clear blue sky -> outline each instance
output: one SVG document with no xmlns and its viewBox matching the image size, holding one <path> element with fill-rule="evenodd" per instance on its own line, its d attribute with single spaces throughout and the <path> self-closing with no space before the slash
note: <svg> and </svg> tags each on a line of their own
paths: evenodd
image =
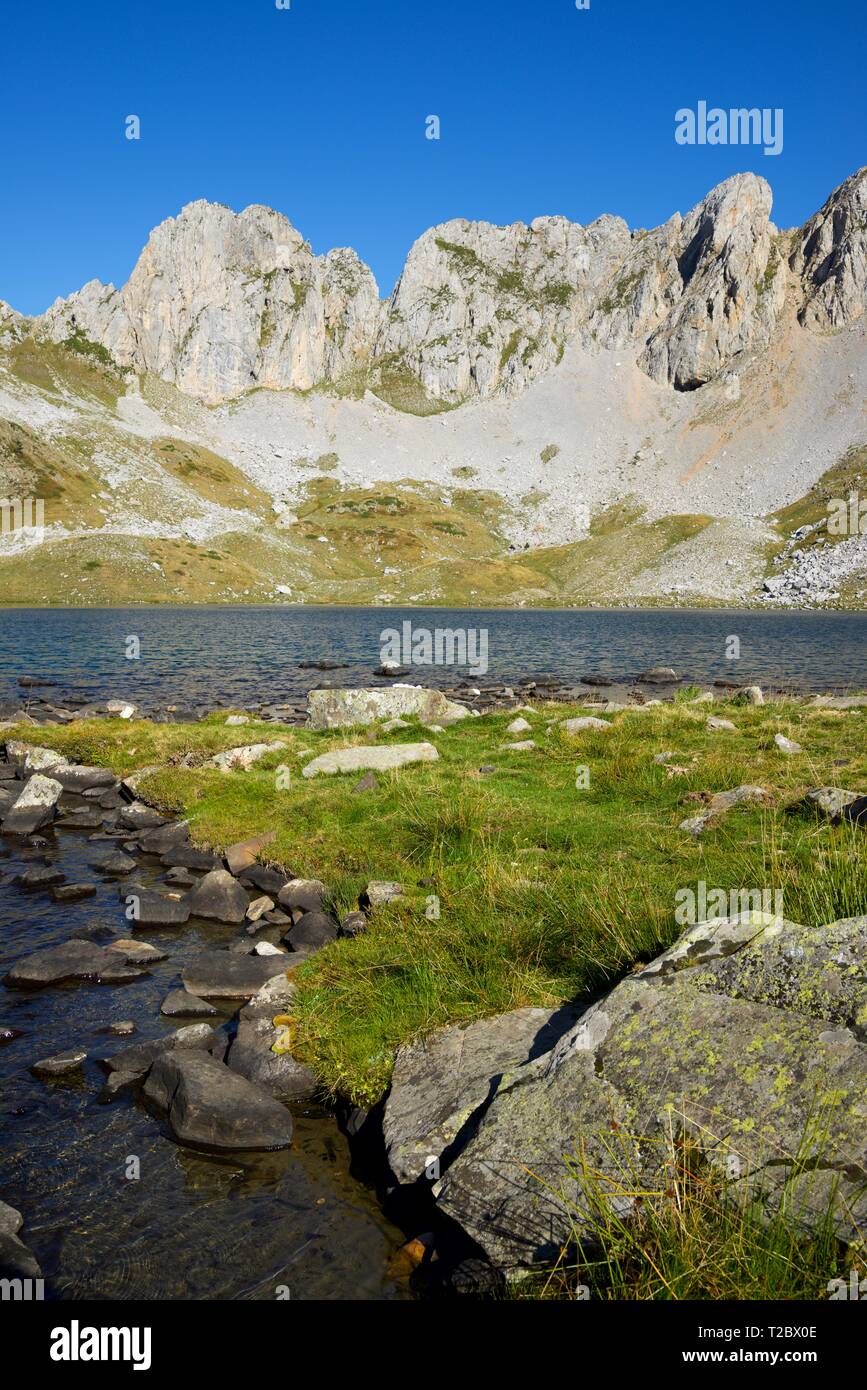
<svg viewBox="0 0 867 1390">
<path fill-rule="evenodd" d="M 803 221 L 841 180 L 865 161 L 865 0 L 593 0 L 585 12 L 571 0 L 292 0 L 288 11 L 267 0 L 42 0 L 5 7 L 0 95 L 0 297 L 31 314 L 94 277 L 123 284 L 151 227 L 197 197 L 221 201 L 238 210 L 256 201 L 283 211 L 318 251 L 349 244 L 373 267 L 383 293 L 389 292 L 412 242 L 426 227 L 458 215 L 504 223 L 557 212 L 584 223 L 606 211 L 620 214 L 633 226 L 651 226 L 690 206 L 730 173 L 752 168 L 769 179 L 775 195 L 774 218 L 781 227 Z M 784 151 L 775 158 L 752 146 L 677 146 L 674 112 L 704 100 L 710 105 L 784 108 Z M 130 113 L 141 117 L 142 140 L 126 140 L 124 122 Z M 425 117 L 441 118 L 441 140 L 425 139 Z"/>
</svg>

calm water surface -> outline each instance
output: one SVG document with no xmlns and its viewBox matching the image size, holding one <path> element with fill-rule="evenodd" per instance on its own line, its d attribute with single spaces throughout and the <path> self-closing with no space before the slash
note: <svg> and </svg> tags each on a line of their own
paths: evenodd
<svg viewBox="0 0 867 1390">
<path fill-rule="evenodd" d="M 579 611 L 413 610 L 355 608 L 219 608 L 0 610 L 0 699 L 16 696 L 18 675 L 46 676 L 60 681 L 59 692 L 93 699 L 110 695 L 151 703 L 204 704 L 254 704 L 295 699 L 324 680 L 321 673 L 299 670 L 300 661 L 326 659 L 347 664 L 327 678 L 345 685 L 368 681 L 380 658 L 382 631 L 409 621 L 424 628 L 479 628 L 488 631 L 488 679 L 512 681 L 550 672 L 572 682 L 589 673 L 625 679 L 652 665 L 671 665 L 688 681 L 707 682 L 724 677 L 785 687 L 836 690 L 867 687 L 867 613 L 807 613 L 706 610 Z M 415 667 L 414 677 L 428 684 L 450 684 L 471 673 L 458 667 Z M 726 642 L 731 635 L 739 637 L 741 656 L 736 662 L 726 658 Z M 140 638 L 140 660 L 126 659 L 128 636 Z"/>
</svg>

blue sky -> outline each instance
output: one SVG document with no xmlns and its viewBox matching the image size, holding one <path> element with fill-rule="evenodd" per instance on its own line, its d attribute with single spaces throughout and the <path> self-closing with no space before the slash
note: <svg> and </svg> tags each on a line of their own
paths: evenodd
<svg viewBox="0 0 867 1390">
<path fill-rule="evenodd" d="M 429 226 L 459 215 L 505 223 L 557 212 L 584 223 L 607 211 L 624 216 L 631 226 L 651 226 L 694 204 L 710 187 L 736 171 L 755 169 L 772 183 L 778 226 L 801 222 L 867 157 L 864 66 L 867 29 L 864 0 L 655 0 L 594 0 L 581 12 L 572 0 L 293 0 L 285 11 L 272 0 L 44 0 L 5 9 L 0 119 L 0 297 L 31 314 L 94 277 L 123 284 L 152 226 L 200 196 L 240 208 L 259 201 L 283 211 L 319 252 L 349 244 L 372 266 L 384 294 L 390 290 L 414 238 Z M 704 100 L 711 106 L 784 108 L 784 148 L 776 157 L 755 146 L 680 146 L 674 141 L 675 111 Z M 442 122 L 440 141 L 425 139 L 425 117 L 436 113 Z M 141 140 L 125 139 L 125 118 L 134 114 L 141 120 Z"/>
</svg>

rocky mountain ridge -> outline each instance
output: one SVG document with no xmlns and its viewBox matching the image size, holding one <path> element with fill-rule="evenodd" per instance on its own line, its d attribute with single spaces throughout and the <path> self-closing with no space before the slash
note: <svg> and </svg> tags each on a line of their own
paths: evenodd
<svg viewBox="0 0 867 1390">
<path fill-rule="evenodd" d="M 772 196 L 768 182 L 753 173 L 737 174 L 716 187 L 683 218 L 678 212 L 654 231 L 630 231 L 622 219 L 607 214 L 585 227 L 555 215 L 505 227 L 457 219 L 426 231 L 414 244 L 392 295 L 382 301 L 372 272 L 350 248 L 318 256 L 282 214 L 256 204 L 237 214 L 222 205 L 196 201 L 155 228 L 122 290 L 95 280 L 36 319 L 25 320 L 0 304 L 2 328 L 57 343 L 80 342 L 102 347 L 119 367 L 154 375 L 203 403 L 214 405 L 258 388 L 305 392 L 318 387 L 361 396 L 367 386 L 420 412 L 491 397 L 514 397 L 558 363 L 572 342 L 589 349 L 635 346 L 639 368 L 655 382 L 682 392 L 701 387 L 763 350 L 789 307 L 804 330 L 819 335 L 849 327 L 863 315 L 867 293 L 867 167 L 849 177 L 802 228 L 780 233 L 770 220 Z"/>
</svg>

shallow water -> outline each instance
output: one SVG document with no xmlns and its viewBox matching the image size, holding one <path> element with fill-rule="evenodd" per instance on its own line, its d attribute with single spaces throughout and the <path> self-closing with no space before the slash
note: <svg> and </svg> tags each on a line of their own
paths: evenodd
<svg viewBox="0 0 867 1390">
<path fill-rule="evenodd" d="M 724 610 L 574 610 L 566 611 L 326 608 L 219 608 L 171 608 L 0 610 L 0 700 L 21 700 L 17 679 L 21 675 L 52 677 L 60 686 L 41 692 L 52 699 L 118 697 L 152 703 L 252 705 L 296 699 L 316 684 L 367 684 L 381 659 L 381 633 L 408 621 L 421 628 L 482 629 L 487 633 L 488 678 L 512 683 L 524 676 L 553 673 L 572 683 L 588 673 L 626 679 L 653 665 L 672 665 L 685 680 L 708 683 L 718 678 L 814 690 L 867 688 L 867 613 L 806 613 Z M 451 684 L 474 673 L 465 666 L 414 666 L 412 678 L 424 684 Z M 298 662 L 320 658 L 346 663 L 346 669 L 328 673 L 299 670 Z M 727 659 L 726 642 L 733 635 L 740 639 L 740 659 Z M 140 658 L 127 660 L 127 638 L 140 640 Z"/>
<path fill-rule="evenodd" d="M 0 1047 L 0 1198 L 23 1212 L 24 1238 L 42 1265 L 50 1298 L 275 1299 L 364 1299 L 406 1297 L 406 1286 L 388 1275 L 388 1260 L 405 1237 L 384 1218 L 372 1192 L 350 1175 L 348 1147 L 333 1118 L 313 1109 L 297 1113 L 293 1148 L 244 1160 L 207 1156 L 178 1146 L 140 1102 L 127 1092 L 107 1106 L 96 1099 L 105 1076 L 95 1059 L 191 1021 L 160 1019 L 159 1006 L 169 989 L 178 985 L 180 968 L 202 947 L 225 945 L 238 930 L 202 921 L 179 928 L 142 930 L 141 937 L 171 953 L 140 979 L 127 985 L 80 984 L 31 992 L 0 987 L 0 1024 L 20 1029 L 23 1036 Z M 0 978 L 13 961 L 37 949 L 66 940 L 78 928 L 97 921 L 129 936 L 116 881 L 101 881 L 88 862 L 112 847 L 67 831 L 43 833 L 49 852 L 28 850 L 12 837 L 0 842 L 9 857 L 0 858 Z M 24 866 L 57 861 L 70 882 L 98 882 L 98 896 L 73 905 L 53 905 L 47 893 L 25 894 L 10 881 Z M 88 1051 L 81 1081 L 40 1082 L 28 1072 L 29 1064 L 75 1045 Z M 98 1029 L 125 1018 L 134 1021 L 138 1032 L 131 1038 L 100 1037 Z M 154 881 L 158 864 L 132 876 L 138 883 Z M 141 1177 L 126 1177 L 131 1156 L 139 1159 Z"/>
</svg>

